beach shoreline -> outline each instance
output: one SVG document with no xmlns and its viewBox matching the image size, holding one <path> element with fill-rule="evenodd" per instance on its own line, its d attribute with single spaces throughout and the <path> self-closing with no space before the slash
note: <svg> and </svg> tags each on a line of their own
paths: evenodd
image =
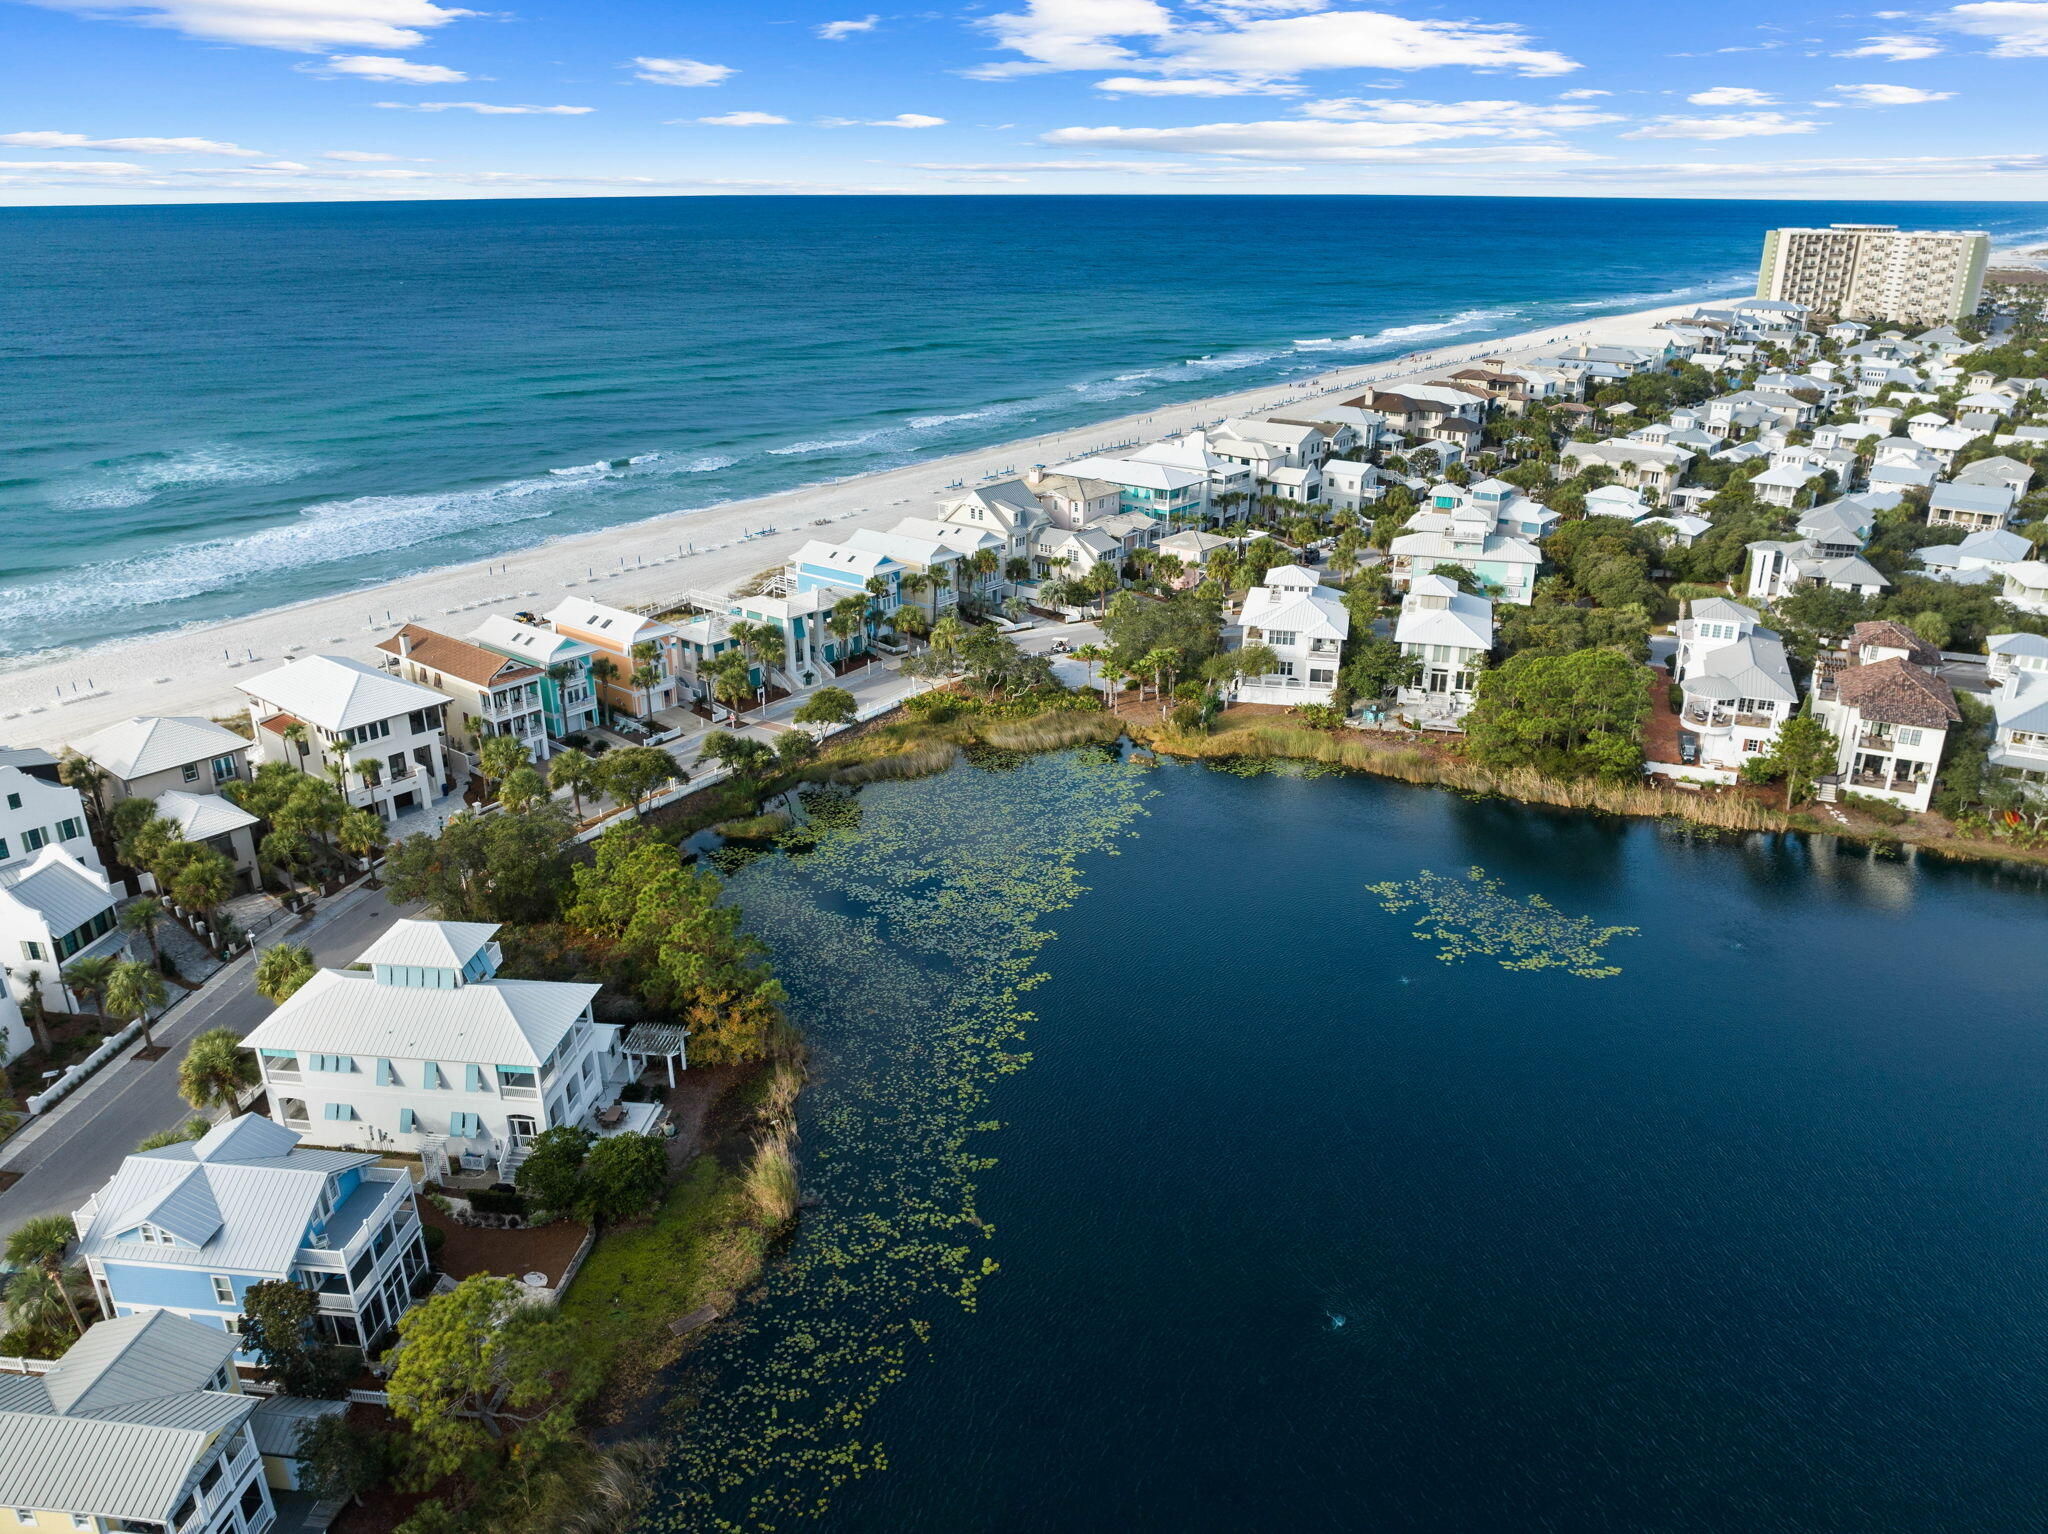
<svg viewBox="0 0 2048 1534">
<path fill-rule="evenodd" d="M 781 564 L 809 538 L 836 539 L 856 527 L 886 527 L 903 517 L 925 513 L 946 497 L 1043 465 L 1206 425 L 1220 418 L 1333 401 L 1364 386 L 1417 382 L 1490 355 L 1523 361 L 1557 346 L 1631 334 L 1699 307 L 1698 300 L 1545 327 L 1491 340 L 1466 341 L 1196 400 L 890 469 L 594 530 L 558 535 L 504 556 L 432 568 L 350 591 L 157 633 L 25 656 L 0 672 L 0 743 L 51 748 L 135 715 L 221 715 L 242 710 L 237 683 L 309 654 L 337 654 L 375 662 L 374 644 L 408 621 L 464 638 L 489 616 L 528 609 L 544 613 L 574 593 L 621 607 L 719 598 L 746 577 Z"/>
</svg>

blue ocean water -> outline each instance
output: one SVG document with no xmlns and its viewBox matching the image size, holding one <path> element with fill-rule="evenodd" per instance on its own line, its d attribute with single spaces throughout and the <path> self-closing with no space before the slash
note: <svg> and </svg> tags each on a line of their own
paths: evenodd
<svg viewBox="0 0 2048 1534">
<path fill-rule="evenodd" d="M 257 610 L 572 533 L 874 470 L 1441 342 L 1509 333 L 1566 318 L 1745 290 L 1767 224 L 1851 218 L 1988 228 L 2006 240 L 2048 233 L 2041 205 L 1153 196 L 1065 198 L 711 198 L 4 210 L 0 218 L 0 474 L 0 655 L 150 631 Z"/>
</svg>

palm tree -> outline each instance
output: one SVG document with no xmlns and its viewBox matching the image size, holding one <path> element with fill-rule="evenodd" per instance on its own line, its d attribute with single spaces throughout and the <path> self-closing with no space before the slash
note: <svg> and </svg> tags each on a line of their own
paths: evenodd
<svg viewBox="0 0 2048 1534">
<path fill-rule="evenodd" d="M 262 1078 L 254 1056 L 243 1045 L 240 1037 L 227 1027 L 215 1027 L 193 1037 L 178 1068 L 178 1092 L 186 1102 L 201 1113 L 224 1110 L 220 1117 L 231 1117 L 244 1091 L 257 1085 Z"/>
<path fill-rule="evenodd" d="M 172 879 L 171 895 L 180 904 L 197 909 L 209 927 L 217 925 L 217 907 L 234 893 L 234 866 L 224 855 L 207 846 L 197 846 Z"/>
<path fill-rule="evenodd" d="M 557 754 L 549 763 L 548 778 L 551 787 L 558 790 L 565 789 L 571 792 L 578 821 L 583 818 L 582 793 L 594 787 L 593 760 L 585 753 L 570 747 Z"/>
<path fill-rule="evenodd" d="M 848 597 L 834 604 L 827 614 L 826 623 L 828 629 L 840 642 L 838 658 L 834 660 L 835 674 L 843 674 L 851 655 L 851 644 L 854 635 L 864 629 L 867 602 L 865 597 Z"/>
<path fill-rule="evenodd" d="M 762 668 L 762 686 L 764 690 L 772 684 L 772 676 L 775 671 L 783 668 L 787 659 L 787 642 L 781 628 L 777 625 L 765 622 L 756 627 L 753 646 Z"/>
<path fill-rule="evenodd" d="M 276 1004 L 282 1004 L 316 973 L 313 957 L 307 945 L 282 942 L 265 949 L 259 956 L 255 968 L 253 986 L 257 993 Z"/>
<path fill-rule="evenodd" d="M 345 790 L 349 759 L 350 743 L 344 740 L 338 740 L 330 743 L 326 753 L 327 765 L 326 769 L 337 790 Z"/>
<path fill-rule="evenodd" d="M 75 996 L 91 1000 L 93 1014 L 106 1016 L 106 995 L 111 976 L 118 962 L 111 954 L 78 959 L 61 971 L 64 984 Z"/>
<path fill-rule="evenodd" d="M 387 840 L 385 824 L 375 812 L 365 809 L 351 811 L 343 816 L 336 830 L 336 840 L 342 851 L 363 861 L 365 868 L 383 851 Z"/>
<path fill-rule="evenodd" d="M 1010 558 L 1004 563 L 1003 572 L 1006 580 L 1013 585 L 1024 583 L 1031 578 L 1031 563 L 1028 557 L 1015 556 Z"/>
<path fill-rule="evenodd" d="M 640 691 L 641 716 L 651 716 L 653 710 L 651 690 L 661 679 L 660 668 L 655 664 L 659 655 L 658 646 L 650 639 L 633 643 L 630 654 L 636 663 L 630 678 L 631 684 Z"/>
<path fill-rule="evenodd" d="M 104 841 L 106 812 L 104 789 L 108 775 L 104 769 L 85 756 L 67 748 L 58 765 L 59 781 L 79 792 L 95 835 Z"/>
<path fill-rule="evenodd" d="M 302 768 L 307 754 L 308 730 L 302 722 L 295 720 L 286 725 L 280 733 L 285 741 L 295 746 Z"/>
<path fill-rule="evenodd" d="M 975 551 L 968 559 L 967 565 L 985 592 L 990 578 L 999 570 L 1001 562 L 1000 556 L 993 549 L 983 548 Z"/>
<path fill-rule="evenodd" d="M 754 691 L 750 666 L 745 655 L 736 648 L 718 656 L 711 668 L 715 698 L 729 707 L 733 723 L 737 722 L 746 703 L 751 700 Z"/>
<path fill-rule="evenodd" d="M 71 1217 L 61 1214 L 49 1214 L 27 1220 L 8 1236 L 4 1250 L 6 1262 L 17 1271 L 34 1271 L 44 1276 L 59 1296 L 77 1334 L 83 1336 L 86 1324 L 64 1281 L 64 1260 L 76 1233 Z M 15 1309 L 16 1299 L 11 1286 L 8 1297 L 10 1313 Z"/>
<path fill-rule="evenodd" d="M 157 931 L 166 914 L 162 901 L 151 895 L 144 895 L 134 900 L 122 911 L 120 922 L 125 931 L 142 933 L 148 943 L 153 963 L 162 964 Z"/>
<path fill-rule="evenodd" d="M 939 619 L 932 627 L 930 635 L 930 648 L 951 669 L 967 637 L 967 625 L 955 614 L 949 613 Z"/>
<path fill-rule="evenodd" d="M 932 620 L 921 608 L 911 606 L 898 607 L 891 617 L 891 625 L 897 633 L 915 639 L 926 638 L 932 631 Z"/>
<path fill-rule="evenodd" d="M 597 695 L 600 706 L 604 704 L 604 688 L 614 683 L 619 674 L 619 666 L 615 659 L 606 655 L 600 655 L 591 660 L 590 673 L 597 688 Z"/>
<path fill-rule="evenodd" d="M 1099 644 L 1089 643 L 1076 648 L 1073 652 L 1074 657 L 1086 662 L 1088 683 L 1091 688 L 1094 684 L 1097 664 L 1109 659 L 1110 653 L 1107 647 Z"/>
<path fill-rule="evenodd" d="M 112 1014 L 123 1021 L 136 1020 L 141 1021 L 144 1049 L 154 1050 L 151 1026 L 154 1011 L 166 1003 L 168 996 L 162 976 L 152 967 L 133 960 L 123 960 L 116 964 L 107 981 L 107 1006 Z"/>
<path fill-rule="evenodd" d="M 484 777 L 488 788 L 493 788 L 512 772 L 529 763 L 530 755 L 524 743 L 510 735 L 494 735 L 482 740 L 478 750 L 478 766 Z"/>
</svg>

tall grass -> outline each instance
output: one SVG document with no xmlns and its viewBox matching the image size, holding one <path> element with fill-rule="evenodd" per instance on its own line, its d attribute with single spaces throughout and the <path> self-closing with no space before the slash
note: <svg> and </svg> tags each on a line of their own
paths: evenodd
<svg viewBox="0 0 2048 1534">
<path fill-rule="evenodd" d="M 795 1158 L 790 1136 L 786 1132 L 768 1135 L 758 1143 L 752 1159 L 742 1176 L 743 1193 L 759 1225 L 769 1232 L 778 1231 L 794 1219 L 798 1207 L 799 1189 Z"/>
<path fill-rule="evenodd" d="M 1116 741 L 1123 732 L 1122 722 L 1103 713 L 1070 709 L 1054 711 L 1019 721 L 990 721 L 981 727 L 979 733 L 984 742 L 999 749 L 1017 751 L 1050 751 L 1081 744 L 1100 744 Z"/>
<path fill-rule="evenodd" d="M 829 782 L 851 786 L 892 779 L 909 779 L 932 775 L 947 770 L 953 763 L 957 749 L 950 740 L 930 740 L 913 744 L 902 750 L 837 767 L 830 771 Z"/>
<path fill-rule="evenodd" d="M 1530 768 L 1496 769 L 1410 747 L 1389 745 L 1281 724 L 1257 724 L 1207 737 L 1164 732 L 1151 742 L 1161 753 L 1192 758 L 1285 758 L 1321 762 L 1413 783 L 1439 785 L 1463 791 L 1493 794 L 1555 806 L 1637 816 L 1680 818 L 1721 829 L 1744 831 L 1783 830 L 1785 818 L 1746 796 L 1696 794 L 1642 782 L 1552 778 Z"/>
</svg>

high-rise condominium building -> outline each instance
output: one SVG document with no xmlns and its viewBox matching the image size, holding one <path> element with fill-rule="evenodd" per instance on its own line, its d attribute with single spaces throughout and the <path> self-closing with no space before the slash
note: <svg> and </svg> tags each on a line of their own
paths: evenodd
<svg viewBox="0 0 2048 1534">
<path fill-rule="evenodd" d="M 1989 235 L 1980 231 L 1903 231 L 1893 224 L 1835 224 L 1825 228 L 1779 228 L 1766 233 L 1757 296 L 1800 304 L 1816 312 L 1841 318 L 1939 326 L 1974 312 L 1979 300 L 1990 248 Z"/>
</svg>

